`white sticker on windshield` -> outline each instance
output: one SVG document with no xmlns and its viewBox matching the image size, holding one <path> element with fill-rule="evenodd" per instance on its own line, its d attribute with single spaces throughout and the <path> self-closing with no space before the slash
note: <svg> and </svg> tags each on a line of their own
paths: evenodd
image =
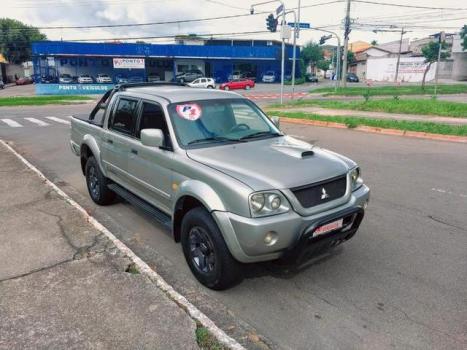
<svg viewBox="0 0 467 350">
<path fill-rule="evenodd" d="M 199 105 L 194 103 L 189 103 L 191 104 L 181 104 L 176 106 L 176 111 L 179 116 L 187 120 L 194 121 L 200 118 L 202 113 L 201 107 Z"/>
</svg>

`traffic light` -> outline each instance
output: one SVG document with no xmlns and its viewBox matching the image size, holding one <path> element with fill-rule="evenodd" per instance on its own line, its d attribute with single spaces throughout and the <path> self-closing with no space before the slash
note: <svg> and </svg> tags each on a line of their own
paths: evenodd
<svg viewBox="0 0 467 350">
<path fill-rule="evenodd" d="M 272 32 L 276 32 L 277 30 L 278 20 L 273 16 L 275 15 L 271 14 L 266 18 L 267 29 Z"/>
<path fill-rule="evenodd" d="M 322 45 L 328 40 L 332 38 L 332 35 L 325 35 L 321 37 L 319 43 L 321 45 Z"/>
</svg>

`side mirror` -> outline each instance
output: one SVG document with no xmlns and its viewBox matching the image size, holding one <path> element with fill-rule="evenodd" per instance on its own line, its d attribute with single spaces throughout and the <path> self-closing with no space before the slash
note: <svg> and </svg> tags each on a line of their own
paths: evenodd
<svg viewBox="0 0 467 350">
<path fill-rule="evenodd" d="M 274 123 L 276 127 L 280 129 L 280 117 L 276 116 L 272 116 L 271 119 L 273 123 Z"/>
<path fill-rule="evenodd" d="M 163 146 L 164 142 L 164 135 L 161 129 L 143 129 L 140 136 L 142 144 L 145 146 L 152 147 L 159 147 Z"/>
</svg>

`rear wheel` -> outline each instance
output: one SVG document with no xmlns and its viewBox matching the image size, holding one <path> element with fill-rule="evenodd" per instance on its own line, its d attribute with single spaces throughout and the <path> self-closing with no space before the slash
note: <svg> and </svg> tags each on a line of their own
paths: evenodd
<svg viewBox="0 0 467 350">
<path fill-rule="evenodd" d="M 226 245 L 221 233 L 210 213 L 205 209 L 200 206 L 189 211 L 184 217 L 182 221 L 181 232 L 181 242 L 186 260 L 192 272 L 200 283 L 211 289 L 218 290 L 227 289 L 240 282 L 242 278 L 241 267 L 240 263 L 234 259 Z"/>
<path fill-rule="evenodd" d="M 250 86 L 248 85 L 246 85 L 245 89 L 248 90 L 250 89 Z"/>
<path fill-rule="evenodd" d="M 88 158 L 86 163 L 85 172 L 87 187 L 91 198 L 96 204 L 101 205 L 107 205 L 113 202 L 116 194 L 107 187 L 109 180 L 102 174 L 95 158 L 92 156 Z"/>
</svg>

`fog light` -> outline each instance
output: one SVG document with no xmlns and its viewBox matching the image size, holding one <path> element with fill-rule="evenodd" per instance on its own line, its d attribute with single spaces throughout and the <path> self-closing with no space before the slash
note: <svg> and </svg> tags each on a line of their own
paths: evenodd
<svg viewBox="0 0 467 350">
<path fill-rule="evenodd" d="M 264 242 L 267 246 L 271 246 L 275 244 L 276 243 L 278 238 L 277 233 L 271 231 L 267 233 L 266 234 L 264 238 Z"/>
</svg>

